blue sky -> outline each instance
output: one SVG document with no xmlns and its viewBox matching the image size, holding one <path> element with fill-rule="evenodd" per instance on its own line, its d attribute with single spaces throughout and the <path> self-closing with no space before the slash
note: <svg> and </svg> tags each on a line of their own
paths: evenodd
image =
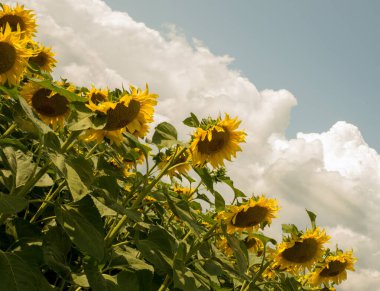
<svg viewBox="0 0 380 291">
<path fill-rule="evenodd" d="M 380 82 L 380 1 L 374 0 L 353 1 L 349 0 L 295 1 L 272 1 L 242 0 L 238 1 L 212 0 L 175 1 L 171 0 L 105 0 L 114 9 L 125 11 L 137 21 L 144 22 L 147 26 L 164 32 L 166 24 L 175 24 L 188 39 L 194 37 L 200 40 L 216 55 L 228 54 L 236 59 L 229 67 L 239 70 L 256 85 L 259 90 L 267 88 L 278 89 L 284 88 L 292 92 L 297 99 L 298 105 L 292 111 L 290 125 L 286 131 L 289 138 L 295 137 L 297 132 L 320 132 L 328 130 L 336 121 L 343 120 L 358 126 L 367 143 L 380 152 L 380 132 L 377 127 L 380 122 L 380 95 L 378 86 Z"/>
</svg>

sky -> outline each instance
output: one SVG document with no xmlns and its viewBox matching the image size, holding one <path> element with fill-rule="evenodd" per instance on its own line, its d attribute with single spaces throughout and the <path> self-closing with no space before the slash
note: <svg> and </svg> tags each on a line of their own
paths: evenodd
<svg viewBox="0 0 380 291">
<path fill-rule="evenodd" d="M 307 226 L 306 207 L 318 214 L 317 222 L 332 237 L 330 246 L 334 247 L 336 242 L 345 250 L 352 248 L 359 259 L 354 273 L 349 273 L 349 279 L 336 290 L 380 290 L 380 228 L 380 156 L 376 151 L 376 142 L 368 142 L 371 138 L 376 140 L 376 111 L 375 88 L 379 61 L 376 57 L 375 22 L 374 14 L 379 5 L 374 2 L 362 1 L 364 8 L 347 1 L 319 1 L 320 6 L 310 6 L 311 1 L 302 1 L 303 5 L 288 1 L 288 6 L 271 1 L 249 2 L 216 1 L 188 2 L 146 1 L 104 2 L 100 0 L 20 0 L 27 7 L 36 10 L 39 27 L 38 39 L 57 53 L 58 66 L 53 75 L 74 81 L 77 85 L 119 87 L 133 84 L 141 87 L 148 83 L 150 90 L 160 96 L 155 115 L 156 122 L 169 121 L 182 133 L 181 138 L 186 140 L 191 132 L 180 123 L 192 112 L 201 117 L 213 116 L 226 112 L 242 120 L 241 126 L 248 134 L 247 140 L 235 161 L 227 164 L 228 171 L 237 186 L 247 194 L 255 193 L 277 198 L 282 208 L 268 233 L 278 239 L 280 235 L 281 223 L 296 223 L 301 229 Z M 4 1 L 12 5 L 16 1 Z M 226 191 L 225 198 L 232 196 Z"/>
<path fill-rule="evenodd" d="M 297 132 L 311 132 L 327 130 L 339 119 L 358 125 L 367 143 L 380 152 L 380 131 L 376 129 L 380 121 L 380 115 L 377 111 L 380 106 L 380 94 L 378 88 L 380 81 L 380 17 L 380 1 L 374 0 L 352 1 L 353 0 L 291 1 L 268 0 L 264 1 L 252 0 L 229 1 L 225 0 L 198 0 L 188 1 L 158 0 L 153 1 L 141 0 L 105 0 L 113 8 L 128 12 L 136 21 L 140 21 L 157 30 L 164 31 L 172 24 L 189 39 L 194 38 L 201 40 L 212 52 L 218 55 L 227 54 L 235 58 L 230 67 L 236 69 L 253 81 L 257 88 L 261 90 L 266 88 L 279 89 L 286 88 L 296 96 L 298 105 L 292 109 L 291 122 L 287 130 L 288 137 L 295 137 Z"/>
</svg>

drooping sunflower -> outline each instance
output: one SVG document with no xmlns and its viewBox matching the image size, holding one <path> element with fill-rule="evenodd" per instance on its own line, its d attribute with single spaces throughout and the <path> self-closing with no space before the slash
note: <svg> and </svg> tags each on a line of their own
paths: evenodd
<svg viewBox="0 0 380 291">
<path fill-rule="evenodd" d="M 259 239 L 253 236 L 247 236 L 243 241 L 248 251 L 248 252 L 255 253 L 259 252 L 259 251 L 263 250 L 264 246 L 262 241 Z"/>
<path fill-rule="evenodd" d="M 94 141 L 101 142 L 105 136 L 117 144 L 121 143 L 123 139 L 122 133 L 126 131 L 138 137 L 143 137 L 147 134 L 149 127 L 147 124 L 153 121 L 154 106 L 156 105 L 157 94 L 150 94 L 147 86 L 145 92 L 132 86 L 131 87 L 131 93 L 126 92 L 117 102 L 108 101 L 97 104 L 91 102 L 86 106 L 90 109 L 95 112 L 106 114 L 107 120 L 104 128 L 100 130 L 90 129 L 84 134 L 82 138 L 87 141 Z"/>
<path fill-rule="evenodd" d="M 270 225 L 273 217 L 274 219 L 279 209 L 278 205 L 277 200 L 270 198 L 269 199 L 262 195 L 258 198 L 251 198 L 245 203 L 239 206 L 229 206 L 226 211 L 221 211 L 217 216 L 218 222 L 223 220 L 227 227 L 227 232 L 232 233 L 236 231 L 241 232 L 245 230 L 249 232 L 256 230 L 260 227 L 264 227 L 266 224 Z"/>
<path fill-rule="evenodd" d="M 310 275 L 309 283 L 314 286 L 331 283 L 339 284 L 343 281 L 347 279 L 347 270 L 354 271 L 354 263 L 358 260 L 353 256 L 352 251 L 344 252 L 338 250 L 336 254 L 329 254 L 316 268 Z"/>
<path fill-rule="evenodd" d="M 29 62 L 34 65 L 38 66 L 41 70 L 51 73 L 57 61 L 54 57 L 55 54 L 52 51 L 50 47 L 46 47 L 41 44 L 37 43 L 33 43 L 32 45 L 35 53 L 35 55 L 30 58 L 29 57 Z"/>
<path fill-rule="evenodd" d="M 16 7 L 12 8 L 6 4 L 2 4 L 3 9 L 0 13 L 0 28 L 3 32 L 6 28 L 7 24 L 9 25 L 12 32 L 17 32 L 17 31 L 21 33 L 23 37 L 28 38 L 33 37 L 36 31 L 37 23 L 36 25 L 35 15 L 32 10 L 25 10 L 23 5 L 16 4 Z"/>
<path fill-rule="evenodd" d="M 225 159 L 230 161 L 232 157 L 236 157 L 236 153 L 241 150 L 239 143 L 245 142 L 246 133 L 242 131 L 238 131 L 237 129 L 240 123 L 237 118 L 231 119 L 227 113 L 224 119 L 218 118 L 216 121 L 205 128 L 197 128 L 195 133 L 193 135 L 193 139 L 190 147 L 192 155 L 192 161 L 194 165 L 202 165 L 208 162 L 215 168 L 222 166 L 224 166 L 224 161 Z"/>
<path fill-rule="evenodd" d="M 276 252 L 273 253 L 273 258 L 277 266 L 290 272 L 295 273 L 306 268 L 310 269 L 314 263 L 321 259 L 324 252 L 323 244 L 324 244 L 328 241 L 330 237 L 326 235 L 325 231 L 318 228 L 308 230 L 304 234 L 295 235 L 280 243 L 277 247 Z"/>
<path fill-rule="evenodd" d="M 38 115 L 46 124 L 51 125 L 55 129 L 63 127 L 65 119 L 70 115 L 69 102 L 66 97 L 59 94 L 48 89 L 42 87 L 37 84 L 33 83 L 27 83 L 22 89 L 20 94 L 28 103 Z"/>
<path fill-rule="evenodd" d="M 26 48 L 26 41 L 20 38 L 20 34 L 16 33 L 12 33 L 9 25 L 7 25 L 3 33 L 0 33 L 0 86 L 6 82 L 12 85 L 18 84 L 24 73 L 28 62 L 28 58 L 33 55 L 33 51 Z"/>
<path fill-rule="evenodd" d="M 134 168 L 136 164 L 142 164 L 145 160 L 145 156 L 143 152 L 139 149 L 137 148 L 133 149 L 139 154 L 138 158 L 134 160 L 123 158 L 123 175 L 126 177 L 132 176 L 130 170 Z"/>
<path fill-rule="evenodd" d="M 167 175 L 171 176 L 171 177 L 178 174 L 179 175 L 186 173 L 191 169 L 190 161 L 191 159 L 190 152 L 186 149 L 177 159 L 176 164 L 171 167 L 167 172 Z M 182 151 L 183 147 L 178 147 L 177 151 L 173 149 L 168 149 L 165 154 L 161 157 L 159 158 L 161 159 L 159 163 L 158 164 L 158 169 L 162 169 L 172 160 L 173 156 L 174 155 L 178 152 Z"/>
</svg>

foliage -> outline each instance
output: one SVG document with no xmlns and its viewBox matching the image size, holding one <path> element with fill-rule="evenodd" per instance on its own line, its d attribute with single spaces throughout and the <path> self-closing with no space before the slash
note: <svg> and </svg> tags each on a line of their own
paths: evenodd
<svg viewBox="0 0 380 291">
<path fill-rule="evenodd" d="M 278 211 L 277 201 L 263 197 L 249 197 L 236 187 L 223 165 L 240 151 L 239 143 L 244 142 L 245 133 L 236 129 L 240 122 L 227 116 L 200 120 L 193 112 L 183 123 L 196 129 L 189 141 L 179 141 L 176 128 L 167 122 L 159 123 L 148 140 L 148 124 L 153 121 L 153 113 L 157 95 L 133 87 L 113 90 L 78 87 L 66 80 L 54 81 L 49 73 L 55 62 L 50 50 L 45 63 L 38 65 L 36 57 L 41 55 L 41 47 L 32 43 L 34 15 L 20 6 L 13 9 L 2 3 L 3 10 L 0 14 L 0 34 L 9 32 L 9 23 L 1 23 L 7 13 L 14 15 L 14 20 L 27 18 L 32 30 L 25 33 L 23 25 L 12 25 L 12 33 L 23 40 L 24 47 L 17 47 L 24 57 L 25 68 L 21 69 L 23 62 L 19 62 L 17 70 L 12 69 L 12 55 L 7 56 L 7 49 L 0 57 L 0 165 L 0 276 L 2 290 L 167 290 L 312 290 L 326 290 L 345 279 L 346 269 L 353 270 L 354 257 L 337 250 L 334 254 L 322 245 L 328 237 L 317 237 L 316 215 L 307 210 L 311 223 L 311 230 L 301 231 L 294 225 L 283 225 L 284 238 L 281 244 L 266 236 L 263 230 L 268 227 Z M 220 190 L 223 183 L 234 192 L 233 205 L 226 205 L 225 196 Z M 340 259 L 336 272 L 342 274 L 336 282 L 336 274 L 329 279 L 326 269 Z M 307 268 L 297 265 L 304 256 L 308 257 Z M 6 46 L 5 41 L 0 39 L 0 49 Z M 9 79 L 8 73 L 21 75 Z M 302 248 L 307 240 L 307 249 Z"/>
</svg>

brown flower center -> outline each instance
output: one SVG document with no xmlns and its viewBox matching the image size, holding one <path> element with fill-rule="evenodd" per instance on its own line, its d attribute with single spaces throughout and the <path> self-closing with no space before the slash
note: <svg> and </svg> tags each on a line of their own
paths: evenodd
<svg viewBox="0 0 380 291">
<path fill-rule="evenodd" d="M 305 239 L 301 242 L 295 242 L 294 246 L 283 251 L 282 256 L 284 258 L 288 261 L 296 263 L 304 263 L 309 261 L 314 258 L 317 253 L 318 249 L 318 242 L 313 238 L 308 238 L 306 239 Z"/>
<path fill-rule="evenodd" d="M 0 18 L 0 27 L 4 29 L 6 27 L 6 23 L 8 23 L 12 31 L 17 31 L 17 26 L 19 25 L 21 31 L 25 31 L 26 26 L 22 18 L 16 15 L 4 15 L 4 16 Z"/>
<path fill-rule="evenodd" d="M 48 64 L 48 57 L 46 53 L 42 52 L 41 51 L 38 55 L 33 57 L 29 58 L 30 62 L 39 66 L 40 68 L 43 67 Z"/>
<path fill-rule="evenodd" d="M 109 109 L 107 112 L 107 122 L 104 128 L 104 130 L 111 131 L 120 129 L 126 126 L 137 117 L 138 114 L 141 106 L 139 102 L 135 100 L 131 100 L 127 106 L 121 103 L 118 103 L 114 109 Z"/>
<path fill-rule="evenodd" d="M 247 238 L 243 241 L 247 249 L 254 248 L 252 247 L 257 247 L 258 243 L 256 239 L 254 238 Z"/>
<path fill-rule="evenodd" d="M 331 277 L 335 276 L 339 274 L 345 270 L 347 264 L 344 262 L 337 261 L 336 261 L 329 262 L 328 267 L 327 269 L 327 267 L 322 270 L 319 275 L 322 277 Z"/>
<path fill-rule="evenodd" d="M 96 92 L 98 93 L 93 93 L 90 98 L 93 103 L 97 105 L 101 102 L 105 101 L 107 98 L 104 94 L 100 93 Z"/>
<path fill-rule="evenodd" d="M 217 152 L 221 150 L 229 140 L 229 136 L 228 132 L 224 131 L 220 132 L 213 128 L 212 133 L 212 137 L 211 141 L 209 141 L 207 135 L 204 140 L 199 140 L 198 145 L 198 151 L 203 154 L 207 154 L 209 155 Z"/>
<path fill-rule="evenodd" d="M 0 74 L 5 73 L 11 69 L 14 65 L 16 60 L 16 51 L 14 47 L 10 44 L 6 42 L 0 42 L 0 57 L 1 55 L 0 62 Z"/>
<path fill-rule="evenodd" d="M 68 107 L 68 101 L 63 95 L 55 94 L 49 98 L 48 96 L 51 94 L 51 90 L 43 88 L 41 88 L 33 94 L 32 101 L 32 105 L 35 110 L 42 115 L 50 117 L 56 117 L 61 116 L 68 112 L 69 108 Z"/>
<path fill-rule="evenodd" d="M 268 209 L 264 207 L 259 206 L 255 205 L 257 206 L 250 207 L 245 211 L 241 211 L 236 214 L 234 223 L 231 224 L 237 227 L 249 227 L 254 226 L 260 223 L 265 219 L 267 214 L 268 214 Z"/>
</svg>

